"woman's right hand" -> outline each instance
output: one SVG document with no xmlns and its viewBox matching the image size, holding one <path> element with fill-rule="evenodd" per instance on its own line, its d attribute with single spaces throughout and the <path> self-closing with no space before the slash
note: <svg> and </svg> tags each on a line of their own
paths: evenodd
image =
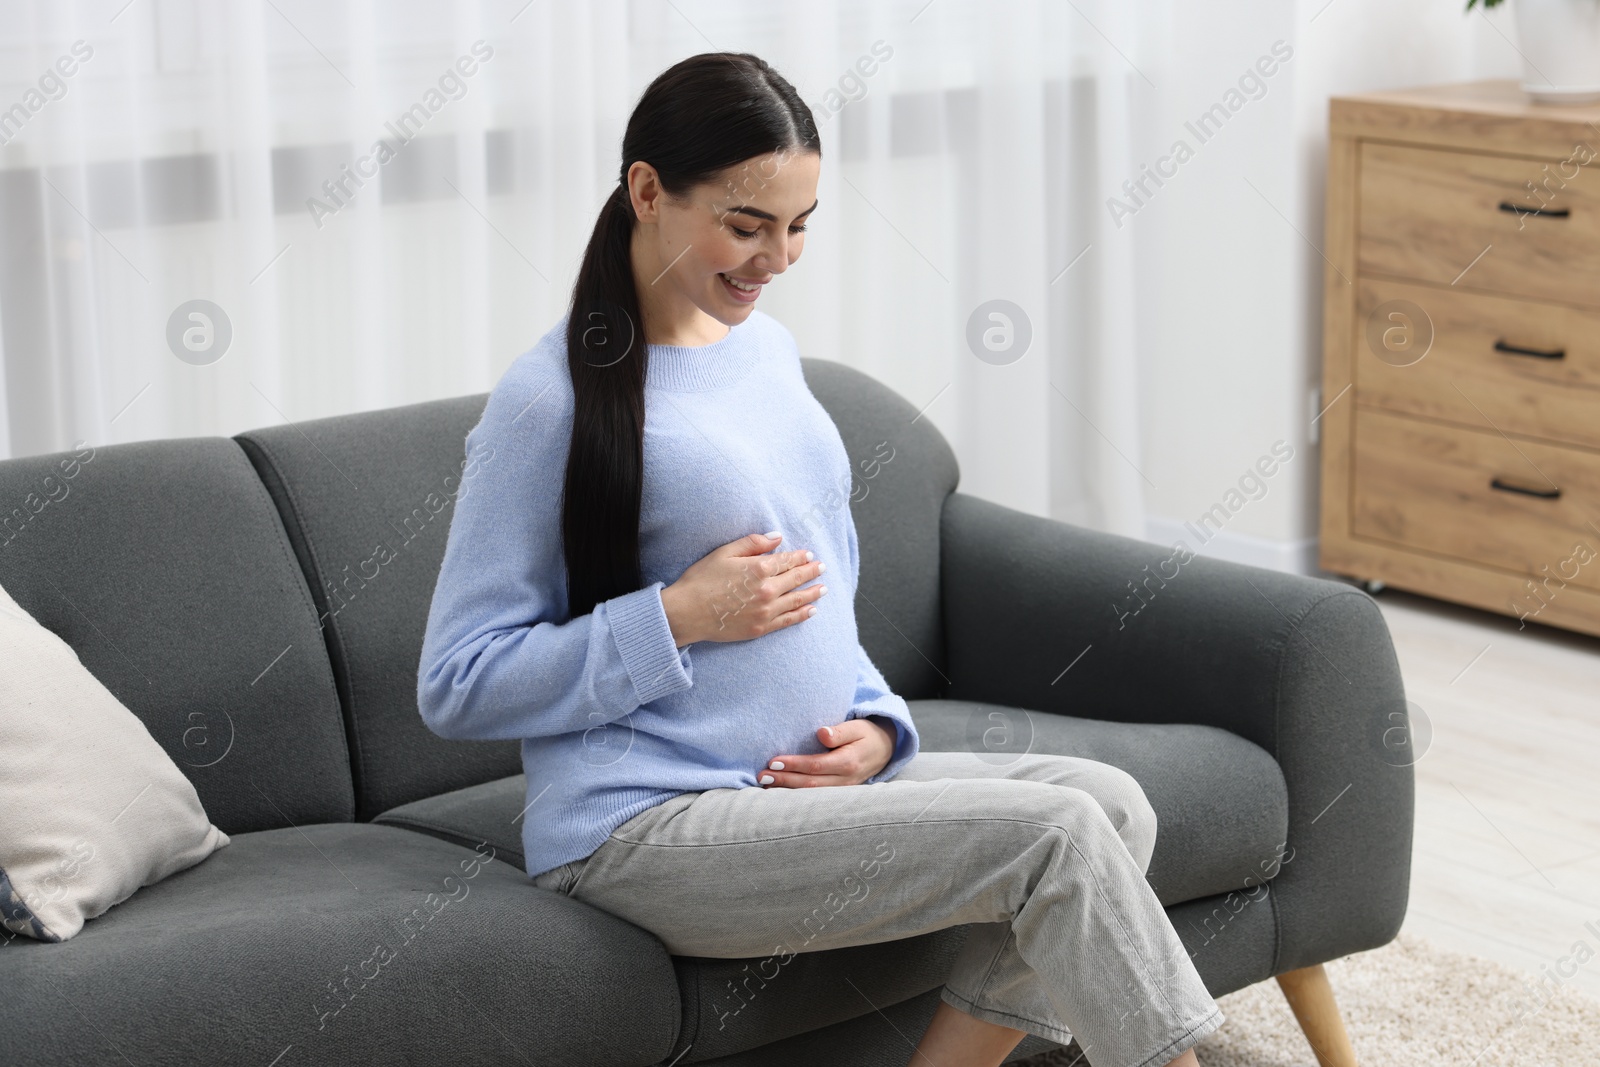
<svg viewBox="0 0 1600 1067">
<path fill-rule="evenodd" d="M 677 647 L 697 641 L 744 641 L 803 621 L 816 611 L 812 603 L 826 593 L 827 587 L 821 584 L 804 589 L 797 588 L 824 572 L 825 566 L 804 549 L 772 554 L 782 537 L 754 533 L 717 548 L 689 567 L 678 580 L 661 589 L 661 597 Z"/>
</svg>

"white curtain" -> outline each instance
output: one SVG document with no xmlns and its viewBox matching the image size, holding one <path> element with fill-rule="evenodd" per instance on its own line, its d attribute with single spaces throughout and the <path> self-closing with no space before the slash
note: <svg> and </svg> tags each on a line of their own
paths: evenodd
<svg viewBox="0 0 1600 1067">
<path fill-rule="evenodd" d="M 482 391 L 562 313 L 599 205 L 617 178 L 620 137 L 637 95 L 666 66 L 698 51 L 751 51 L 794 83 L 821 123 L 825 161 L 804 257 L 762 299 L 810 355 L 855 365 L 900 392 L 953 443 L 966 491 L 1031 512 L 1143 537 L 1136 352 L 1138 254 L 1105 207 L 1136 169 L 1133 132 L 1153 108 L 1152 52 L 1139 27 L 1165 23 L 1156 0 L 814 0 L 805 4 L 672 0 L 132 0 L 0 0 L 0 457 L 164 437 L 215 434 Z M 974 329 L 1014 345 L 980 359 L 967 340 Z M 1021 310 L 989 318 L 991 300 Z"/>
</svg>

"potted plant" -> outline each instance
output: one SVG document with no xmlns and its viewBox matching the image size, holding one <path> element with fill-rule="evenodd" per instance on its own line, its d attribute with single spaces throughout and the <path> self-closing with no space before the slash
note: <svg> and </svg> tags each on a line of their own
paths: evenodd
<svg viewBox="0 0 1600 1067">
<path fill-rule="evenodd" d="M 1600 0 L 1516 0 L 1514 12 L 1525 74 L 1520 87 L 1536 101 L 1547 103 L 1579 103 L 1600 100 Z M 1496 6 L 1504 0 L 1468 0 L 1466 7 L 1469 12 L 1481 2 L 1484 8 Z"/>
</svg>

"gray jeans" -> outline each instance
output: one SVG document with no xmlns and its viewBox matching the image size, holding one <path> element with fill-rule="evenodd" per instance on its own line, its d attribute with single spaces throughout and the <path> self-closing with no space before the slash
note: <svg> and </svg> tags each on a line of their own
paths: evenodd
<svg viewBox="0 0 1600 1067">
<path fill-rule="evenodd" d="M 1144 876 L 1154 845 L 1157 820 L 1133 777 L 1105 763 L 1059 755 L 1022 755 L 1003 762 L 970 752 L 919 752 L 892 781 L 846 787 L 717 789 L 680 794 L 624 822 L 590 856 L 541 873 L 534 884 L 584 901 L 654 933 L 673 955 L 761 959 L 759 977 L 770 982 L 795 954 L 907 938 L 958 925 L 974 923 L 940 997 L 972 1016 L 1065 1043 L 1075 1036 L 1093 1067 L 1165 1065 L 1224 1021 Z M 723 1022 L 743 1003 L 730 996 Z"/>
</svg>

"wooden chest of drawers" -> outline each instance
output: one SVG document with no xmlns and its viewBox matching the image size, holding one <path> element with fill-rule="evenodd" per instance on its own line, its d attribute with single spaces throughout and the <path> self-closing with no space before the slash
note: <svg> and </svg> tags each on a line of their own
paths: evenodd
<svg viewBox="0 0 1600 1067">
<path fill-rule="evenodd" d="M 1320 559 L 1324 569 L 1542 623 L 1600 635 L 1600 106 L 1558 107 L 1531 104 L 1510 80 L 1336 98 L 1331 103 L 1327 193 Z"/>
</svg>

